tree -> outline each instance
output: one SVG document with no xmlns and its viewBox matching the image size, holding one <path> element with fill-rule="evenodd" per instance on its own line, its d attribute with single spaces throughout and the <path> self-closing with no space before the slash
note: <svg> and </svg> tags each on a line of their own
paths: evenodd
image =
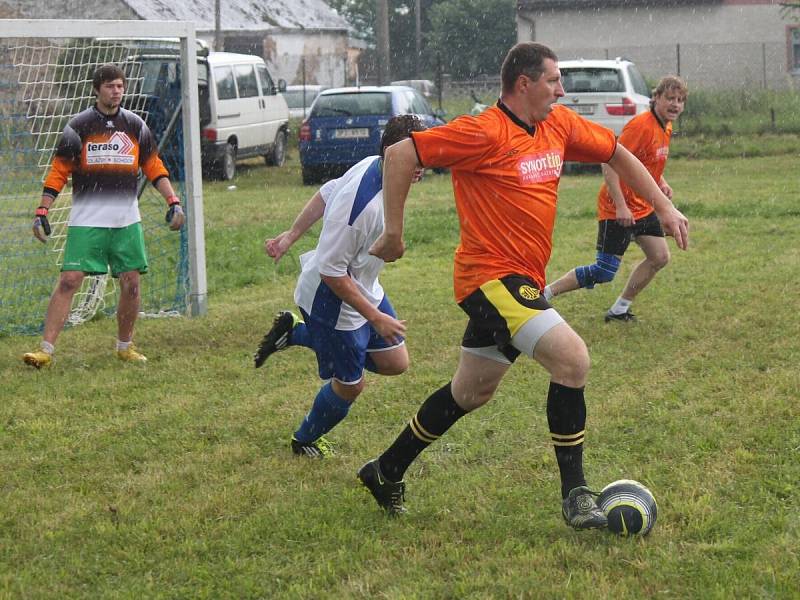
<svg viewBox="0 0 800 600">
<path fill-rule="evenodd" d="M 512 0 L 444 0 L 435 4 L 429 9 L 430 30 L 427 36 L 429 56 L 438 54 L 441 58 L 443 69 L 457 78 L 468 79 L 480 74 L 498 74 L 503 59 L 508 50 L 516 41 L 516 2 Z"/>
</svg>

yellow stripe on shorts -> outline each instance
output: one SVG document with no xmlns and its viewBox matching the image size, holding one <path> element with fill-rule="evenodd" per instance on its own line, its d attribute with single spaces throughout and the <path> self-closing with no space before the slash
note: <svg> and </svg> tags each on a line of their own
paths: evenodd
<svg viewBox="0 0 800 600">
<path fill-rule="evenodd" d="M 519 329 L 530 319 L 542 313 L 543 311 L 527 307 L 519 303 L 500 280 L 491 280 L 480 287 L 486 297 L 502 316 L 505 320 L 510 333 L 512 337 L 516 334 Z"/>
</svg>

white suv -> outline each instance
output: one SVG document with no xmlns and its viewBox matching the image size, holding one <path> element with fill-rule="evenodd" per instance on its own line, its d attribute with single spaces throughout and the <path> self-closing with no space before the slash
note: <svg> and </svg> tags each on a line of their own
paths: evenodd
<svg viewBox="0 0 800 600">
<path fill-rule="evenodd" d="M 586 118 L 614 130 L 619 136 L 626 122 L 636 115 L 649 110 L 650 100 L 650 92 L 644 79 L 634 64 L 627 60 L 618 58 L 610 60 L 567 60 L 557 62 L 562 76 L 562 82 L 566 95 L 558 102 L 572 109 Z"/>
</svg>

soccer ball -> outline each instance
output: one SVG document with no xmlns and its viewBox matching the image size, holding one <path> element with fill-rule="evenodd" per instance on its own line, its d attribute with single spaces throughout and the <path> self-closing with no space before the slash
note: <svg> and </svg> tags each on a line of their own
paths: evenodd
<svg viewBox="0 0 800 600">
<path fill-rule="evenodd" d="M 657 504 L 655 498 L 648 488 L 636 481 L 624 479 L 610 483 L 602 489 L 597 499 L 597 503 L 607 516 L 609 530 L 622 536 L 647 535 L 655 524 L 657 516 Z"/>
</svg>

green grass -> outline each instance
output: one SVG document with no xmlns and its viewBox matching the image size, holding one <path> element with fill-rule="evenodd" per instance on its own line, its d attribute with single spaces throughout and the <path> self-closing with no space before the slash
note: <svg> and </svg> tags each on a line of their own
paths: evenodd
<svg viewBox="0 0 800 600">
<path fill-rule="evenodd" d="M 287 439 L 305 413 L 319 384 L 312 354 L 296 348 L 274 356 L 257 372 L 250 356 L 276 310 L 291 307 L 298 255 L 315 243 L 308 234 L 276 268 L 262 255 L 262 239 L 284 229 L 314 190 L 301 186 L 295 149 L 287 168 L 269 170 L 254 161 L 244 166 L 233 190 L 219 182 L 205 187 L 210 313 L 201 319 L 147 319 L 137 325 L 137 343 L 151 360 L 143 370 L 120 364 L 111 353 L 116 324 L 105 317 L 63 332 L 55 365 L 42 373 L 25 368 L 18 358 L 37 338 L 13 336 L 0 339 L 0 379 L 5 380 L 0 420 L 0 598 L 796 598 L 799 586 L 797 483 L 800 478 L 800 383 L 800 322 L 797 317 L 800 217 L 796 155 L 720 160 L 671 160 L 666 173 L 678 204 L 691 219 L 691 249 L 680 252 L 635 303 L 640 322 L 631 326 L 604 325 L 602 318 L 640 253 L 632 248 L 615 283 L 558 298 L 557 308 L 588 343 L 594 366 L 588 387 L 587 475 L 595 487 L 626 476 L 650 485 L 659 503 L 659 521 L 649 538 L 626 540 L 601 532 L 573 532 L 560 521 L 557 472 L 544 415 L 547 373 L 524 357 L 511 369 L 492 403 L 461 421 L 416 461 L 408 473 L 408 518 L 388 521 L 355 482 L 355 470 L 391 442 L 426 396 L 452 376 L 466 319 L 451 299 L 452 256 L 458 230 L 448 176 L 430 176 L 414 188 L 407 210 L 407 257 L 387 267 L 381 279 L 409 328 L 410 372 L 398 378 L 368 377 L 368 386 L 346 420 L 330 434 L 339 454 L 324 463 L 293 458 Z M 553 277 L 594 257 L 596 175 L 564 177 L 549 276 Z"/>
</svg>

